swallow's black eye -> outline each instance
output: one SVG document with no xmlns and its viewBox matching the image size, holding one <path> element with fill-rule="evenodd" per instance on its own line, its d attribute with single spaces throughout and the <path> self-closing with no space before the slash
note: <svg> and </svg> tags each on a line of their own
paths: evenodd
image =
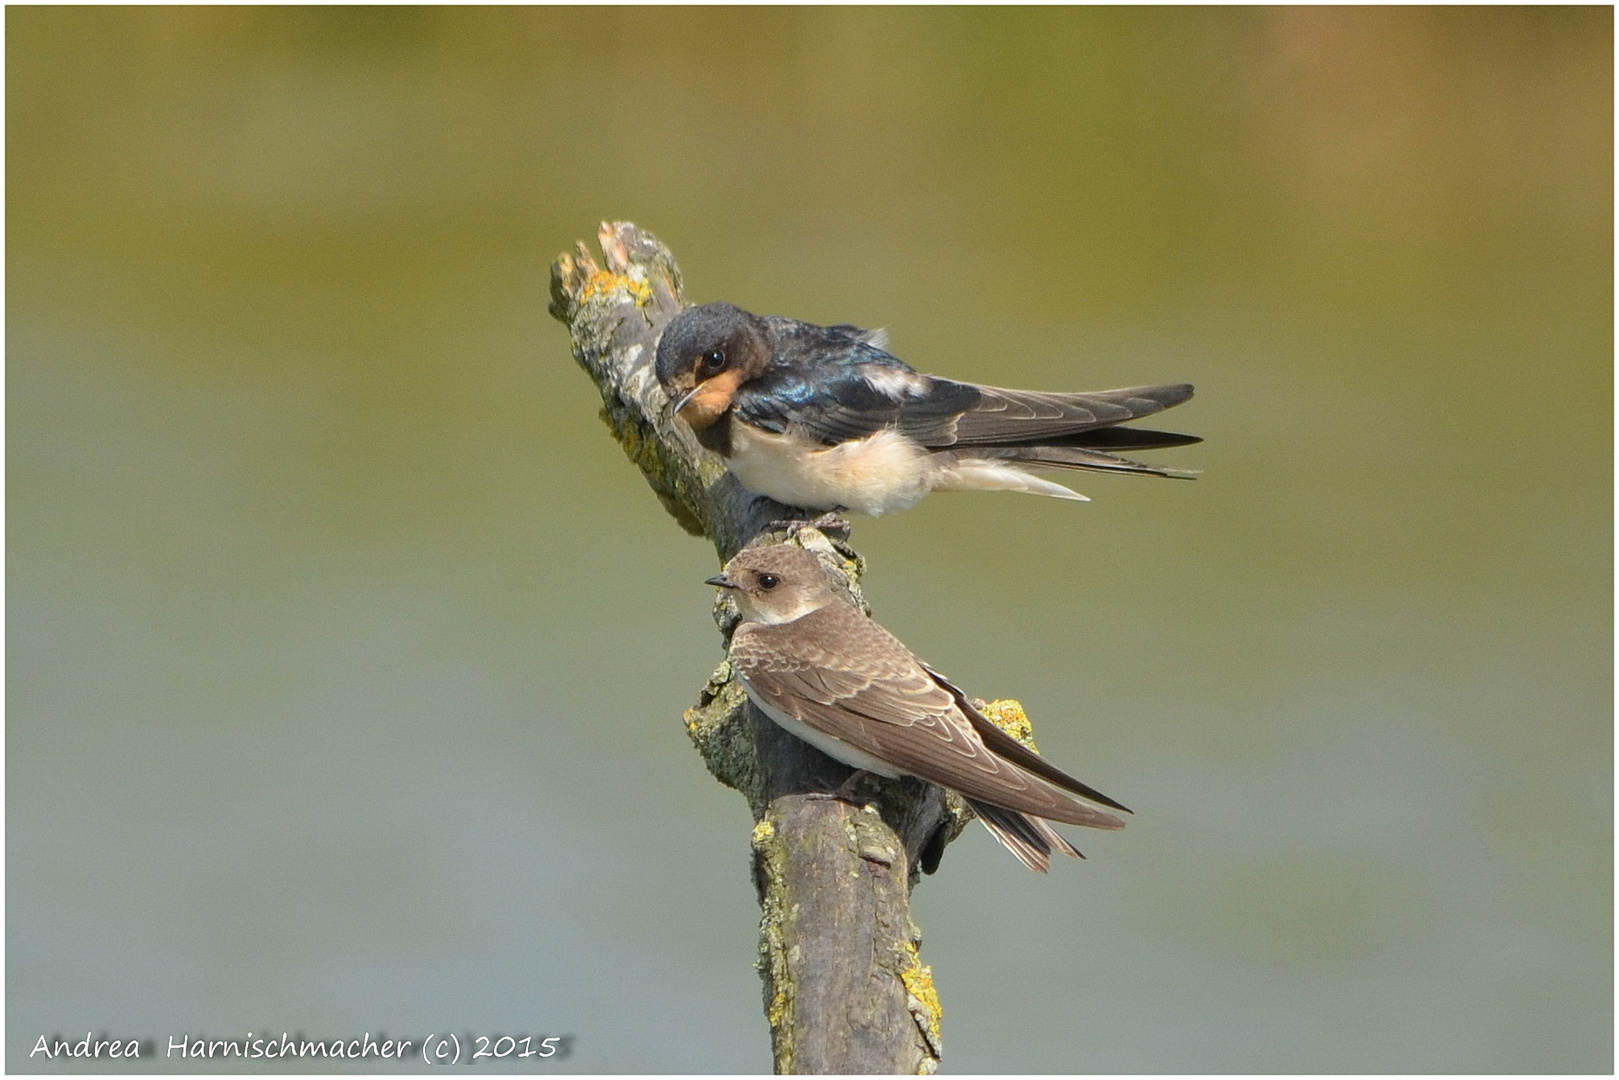
<svg viewBox="0 0 1619 1080">
<path fill-rule="evenodd" d="M 774 589 L 779 585 L 780 581 L 779 577 L 773 574 L 767 573 L 761 573 L 758 577 L 758 584 L 761 589 L 767 591 Z"/>
<path fill-rule="evenodd" d="M 715 349 L 705 353 L 700 357 L 697 365 L 699 374 L 706 376 L 712 376 L 720 372 L 725 367 L 726 359 L 723 350 Z"/>
</svg>

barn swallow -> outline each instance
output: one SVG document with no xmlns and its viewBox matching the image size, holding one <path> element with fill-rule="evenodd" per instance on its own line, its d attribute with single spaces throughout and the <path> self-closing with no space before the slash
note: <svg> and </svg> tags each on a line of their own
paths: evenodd
<svg viewBox="0 0 1619 1080">
<path fill-rule="evenodd" d="M 1193 387 L 1179 384 L 1085 393 L 1054 393 L 1000 389 L 924 375 L 884 350 L 886 335 L 847 325 L 825 327 L 785 318 L 756 316 L 726 302 L 687 308 L 664 329 L 656 350 L 656 374 L 674 409 L 705 447 L 721 455 L 742 487 L 791 506 L 817 510 L 849 510 L 873 516 L 910 507 L 932 490 L 1015 490 L 1087 502 L 1084 495 L 1025 470 L 1031 466 L 1190 478 L 1195 473 L 1132 461 L 1109 451 L 1170 447 L 1199 442 L 1198 437 L 1114 426 L 1158 412 L 1191 398 Z"/>
<path fill-rule="evenodd" d="M 1083 857 L 1047 820 L 1105 829 L 1123 828 L 1122 819 L 1073 799 L 1068 793 L 1127 813 L 1129 809 L 1059 770 L 991 723 L 954 684 L 916 658 L 901 642 L 833 590 L 828 574 L 813 553 L 785 544 L 743 549 L 708 583 L 730 591 L 742 616 L 730 643 L 730 662 L 751 701 L 778 725 L 832 757 L 856 769 L 891 778 L 909 774 L 960 793 L 993 835 L 1029 868 L 1046 873 L 1052 850 Z"/>
</svg>

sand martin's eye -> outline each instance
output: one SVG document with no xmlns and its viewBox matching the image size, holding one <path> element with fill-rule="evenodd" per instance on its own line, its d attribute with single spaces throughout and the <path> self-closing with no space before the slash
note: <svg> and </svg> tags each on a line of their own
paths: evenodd
<svg viewBox="0 0 1619 1080">
<path fill-rule="evenodd" d="M 758 577 L 758 584 L 761 589 L 767 591 L 772 590 L 778 586 L 780 582 L 779 577 L 773 574 L 767 573 L 761 573 Z"/>
<path fill-rule="evenodd" d="M 726 359 L 723 350 L 715 349 L 702 354 L 698 362 L 698 373 L 705 377 L 710 377 L 720 372 L 725 367 Z"/>
</svg>

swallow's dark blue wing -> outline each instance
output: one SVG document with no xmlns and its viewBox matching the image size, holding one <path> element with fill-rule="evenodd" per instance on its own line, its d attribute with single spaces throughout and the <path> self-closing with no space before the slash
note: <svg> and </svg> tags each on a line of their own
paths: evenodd
<svg viewBox="0 0 1619 1080">
<path fill-rule="evenodd" d="M 908 373 L 901 375 L 881 366 L 848 365 L 822 369 L 816 376 L 799 369 L 774 368 L 740 388 L 734 404 L 739 420 L 779 433 L 791 429 L 826 445 L 862 438 L 890 428 L 928 445 L 948 444 L 957 418 L 979 400 L 979 392 L 972 386 Z"/>
<path fill-rule="evenodd" d="M 1073 436 L 1151 415 L 1191 398 L 1192 386 L 1179 384 L 1093 392 L 1054 393 L 979 387 L 983 399 L 970 413 L 962 417 L 955 433 L 955 444 L 965 447 L 975 446 L 1042 445 L 1070 441 Z M 1077 439 L 1076 445 L 1087 445 L 1089 440 Z"/>
<path fill-rule="evenodd" d="M 978 402 L 980 395 L 974 386 L 924 376 L 873 343 L 871 334 L 853 326 L 822 327 L 785 320 L 771 320 L 775 349 L 770 367 L 740 387 L 733 404 L 739 420 L 780 434 L 790 429 L 825 445 L 863 438 L 885 429 L 895 429 L 925 444 L 949 440 L 955 418 Z"/>
<path fill-rule="evenodd" d="M 1114 438 L 1086 434 L 1160 411 L 1191 396 L 1189 386 L 1148 387 L 1092 393 L 1046 393 L 997 389 L 921 375 L 903 366 L 847 358 L 835 363 L 776 365 L 740 390 L 735 401 L 740 419 L 780 434 L 790 427 L 828 446 L 890 428 L 930 448 L 1006 448 L 1044 446 L 1101 447 L 1129 449 L 1189 443 L 1197 440 L 1163 432 L 1144 432 L 1134 439 L 1126 427 Z M 860 352 L 880 352 L 861 346 Z"/>
<path fill-rule="evenodd" d="M 871 334 L 853 326 L 824 327 L 788 319 L 766 318 L 774 350 L 769 368 L 740 388 L 734 404 L 740 420 L 779 433 L 792 429 L 827 446 L 887 430 L 894 430 L 929 448 L 1022 447 L 1055 445 L 1090 446 L 1082 434 L 1156 413 L 1190 398 L 1193 389 L 1187 385 L 1150 386 L 1088 393 L 1051 393 L 1002 389 L 926 376 L 874 344 Z M 1158 435 L 1172 444 L 1185 437 Z"/>
</svg>

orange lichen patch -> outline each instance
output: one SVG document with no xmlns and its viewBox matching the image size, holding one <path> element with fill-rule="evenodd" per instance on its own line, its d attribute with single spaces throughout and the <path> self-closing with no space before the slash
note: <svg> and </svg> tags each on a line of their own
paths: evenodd
<svg viewBox="0 0 1619 1080">
<path fill-rule="evenodd" d="M 982 706 L 979 711 L 995 725 L 1032 751 L 1039 753 L 1033 739 L 1032 726 L 1020 702 L 1014 699 L 1000 699 Z"/>
<path fill-rule="evenodd" d="M 620 289 L 627 291 L 639 306 L 644 306 L 652 300 L 652 290 L 649 283 L 643 280 L 637 280 L 627 275 L 605 270 L 596 270 L 585 283 L 580 294 L 579 302 L 584 303 L 598 296 Z"/>
</svg>

